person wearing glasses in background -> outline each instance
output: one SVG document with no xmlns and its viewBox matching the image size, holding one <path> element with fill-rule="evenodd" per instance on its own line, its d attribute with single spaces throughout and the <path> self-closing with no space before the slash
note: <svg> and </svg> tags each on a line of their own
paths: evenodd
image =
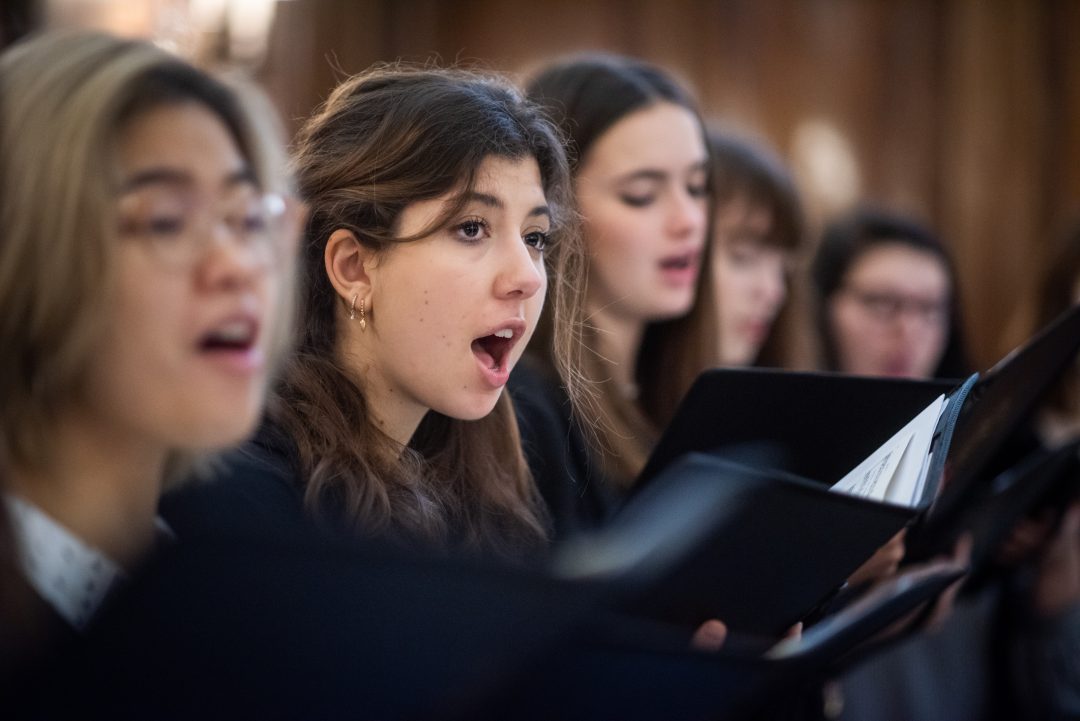
<svg viewBox="0 0 1080 721">
<path fill-rule="evenodd" d="M 963 378 L 970 372 L 961 330 L 954 263 L 942 244 L 931 232 L 911 220 L 886 212 L 862 209 L 836 221 L 826 229 L 812 265 L 812 276 L 818 298 L 818 322 L 825 369 L 860 375 L 918 378 Z"/>
<path fill-rule="evenodd" d="M 290 212 L 283 195 L 283 154 L 262 103 L 212 78 L 150 44 L 83 32 L 39 36 L 9 49 L 0 59 L 0 225 L 4 229 L 0 252 L 0 490 L 0 689 L 14 689 L 61 647 L 76 641 L 166 532 L 156 518 L 161 491 L 207 453 L 241 442 L 255 427 L 276 356 L 286 334 Z"/>
</svg>

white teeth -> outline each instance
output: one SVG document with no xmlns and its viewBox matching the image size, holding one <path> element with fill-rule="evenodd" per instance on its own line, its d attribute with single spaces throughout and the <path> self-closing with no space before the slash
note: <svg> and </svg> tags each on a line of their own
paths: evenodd
<svg viewBox="0 0 1080 721">
<path fill-rule="evenodd" d="M 214 330 L 212 335 L 217 339 L 228 342 L 242 342 L 248 340 L 251 336 L 251 327 L 249 323 L 244 321 L 237 321 L 222 326 Z"/>
<path fill-rule="evenodd" d="M 513 331 L 510 329 L 505 329 L 497 331 L 492 335 L 500 338 L 509 339 L 513 338 Z"/>
</svg>

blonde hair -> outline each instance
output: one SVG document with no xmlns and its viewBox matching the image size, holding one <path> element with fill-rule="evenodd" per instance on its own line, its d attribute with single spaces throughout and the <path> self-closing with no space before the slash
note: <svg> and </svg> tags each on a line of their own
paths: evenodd
<svg viewBox="0 0 1080 721">
<path fill-rule="evenodd" d="M 0 467 L 12 464 L 38 468 L 48 456 L 50 429 L 82 386 L 87 358 L 95 353 L 109 309 L 115 269 L 116 226 L 114 208 L 119 179 L 115 160 L 118 138 L 126 123 L 142 112 L 166 104 L 192 102 L 207 106 L 227 127 L 264 190 L 280 190 L 283 182 L 283 151 L 252 91 L 238 91 L 151 45 L 91 32 L 43 34 L 11 48 L 0 60 L 0 278 L 0 434 Z"/>
</svg>

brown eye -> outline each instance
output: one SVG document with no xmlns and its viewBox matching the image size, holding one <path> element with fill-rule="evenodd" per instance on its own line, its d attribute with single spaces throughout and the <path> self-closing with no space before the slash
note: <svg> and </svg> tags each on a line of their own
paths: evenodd
<svg viewBox="0 0 1080 721">
<path fill-rule="evenodd" d="M 541 231 L 537 231 L 527 234 L 523 239 L 525 244 L 535 249 L 540 252 L 544 251 L 549 241 L 549 234 Z"/>
<path fill-rule="evenodd" d="M 472 244 L 477 243 L 487 237 L 490 233 L 488 225 L 485 220 L 477 218 L 473 218 L 460 223 L 454 228 L 457 238 L 461 241 L 467 244 Z"/>
</svg>

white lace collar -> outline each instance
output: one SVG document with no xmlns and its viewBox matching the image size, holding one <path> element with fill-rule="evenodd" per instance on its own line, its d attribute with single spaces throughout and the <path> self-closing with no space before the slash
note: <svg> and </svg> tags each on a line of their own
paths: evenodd
<svg viewBox="0 0 1080 721">
<path fill-rule="evenodd" d="M 99 550 L 90 546 L 33 504 L 19 497 L 5 494 L 4 499 L 11 520 L 18 551 L 18 560 L 25 578 L 34 589 L 57 613 L 77 630 L 84 630 L 114 587 L 126 580 L 126 575 L 119 565 Z"/>
</svg>

